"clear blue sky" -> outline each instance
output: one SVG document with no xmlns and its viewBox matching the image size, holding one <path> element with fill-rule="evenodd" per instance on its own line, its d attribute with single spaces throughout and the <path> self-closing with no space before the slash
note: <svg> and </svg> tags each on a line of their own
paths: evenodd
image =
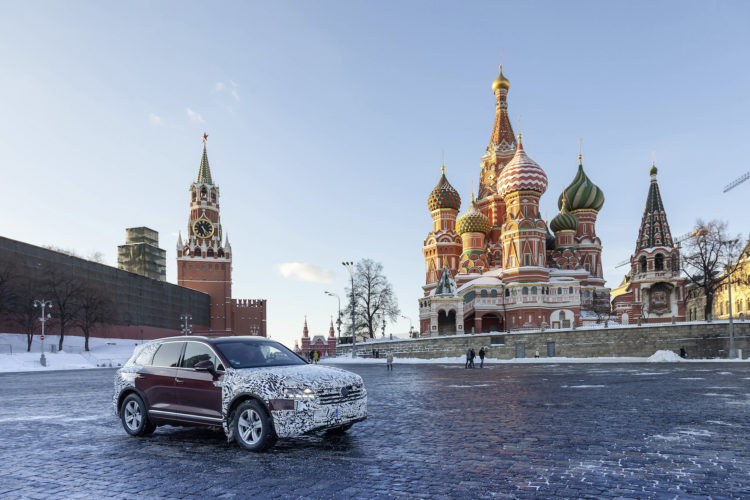
<svg viewBox="0 0 750 500">
<path fill-rule="evenodd" d="M 168 255 L 168 280 L 176 281 L 175 241 L 188 219 L 188 186 L 197 174 L 204 130 L 210 135 L 208 147 L 213 176 L 221 189 L 222 220 L 234 250 L 234 295 L 239 298 L 268 298 L 268 332 L 290 345 L 300 336 L 305 313 L 313 334 L 324 333 L 337 304 L 323 290 L 342 293 L 348 277 L 340 262 L 368 257 L 382 262 L 405 314 L 418 323 L 417 301 L 424 280 L 423 241 L 431 226 L 425 199 L 438 180 L 443 149 L 450 182 L 461 192 L 465 210 L 494 119 L 494 97 L 490 88 L 502 51 L 505 74 L 510 80 L 509 109 L 515 125 L 520 113 L 526 151 L 548 172 L 550 189 L 542 199 L 542 215 L 555 216 L 557 193 L 574 178 L 579 137 L 583 137 L 584 169 L 607 196 L 598 224 L 608 285 L 617 287 L 625 270 L 613 267 L 632 253 L 648 188 L 651 152 L 655 150 L 661 190 L 674 236 L 687 232 L 698 217 L 727 219 L 733 232 L 747 234 L 750 182 L 722 195 L 723 186 L 750 169 L 750 64 L 750 5 L 746 2 L 311 2 L 91 2 L 5 2 L 0 9 L 0 140 L 5 207 L 1 235 L 39 245 L 51 244 L 86 254 L 100 250 L 112 266 L 126 227 L 146 225 L 157 230 Z M 331 280 L 328 284 L 282 276 L 280 264 L 305 263 L 303 279 Z M 387 331 L 406 332 L 410 323 L 403 319 Z"/>
</svg>

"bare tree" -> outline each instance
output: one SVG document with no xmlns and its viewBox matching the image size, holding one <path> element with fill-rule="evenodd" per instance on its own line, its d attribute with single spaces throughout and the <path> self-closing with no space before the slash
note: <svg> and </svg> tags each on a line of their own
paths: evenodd
<svg viewBox="0 0 750 500">
<path fill-rule="evenodd" d="M 62 271 L 49 265 L 45 270 L 46 279 L 44 284 L 47 292 L 53 304 L 53 317 L 59 327 L 59 342 L 58 349 L 62 350 L 66 328 L 74 323 L 78 315 L 80 304 L 80 299 L 82 288 L 80 279 L 71 273 Z"/>
<path fill-rule="evenodd" d="M 16 324 L 26 336 L 27 340 L 27 353 L 31 350 L 34 335 L 38 333 L 39 323 L 41 312 L 39 308 L 34 307 L 35 295 L 41 287 L 40 283 L 29 276 L 25 276 L 14 280 L 13 292 L 13 300 L 12 311 L 10 315 L 12 323 Z"/>
<path fill-rule="evenodd" d="M 384 323 L 388 319 L 394 321 L 399 317 L 400 311 L 391 285 L 383 273 L 383 267 L 381 263 L 377 263 L 370 259 L 363 259 L 357 263 L 354 279 L 355 319 L 355 327 L 357 331 L 365 331 L 369 338 L 374 338 L 376 332 Z M 351 314 L 351 302 L 350 300 L 343 314 L 348 318 Z M 351 289 L 347 288 L 347 295 L 351 296 Z M 347 324 L 347 330 L 351 332 L 351 326 Z"/>
<path fill-rule="evenodd" d="M 112 316 L 113 306 L 113 302 L 108 295 L 103 289 L 88 284 L 81 287 L 80 294 L 78 300 L 78 313 L 75 319 L 75 324 L 80 328 L 84 335 L 85 341 L 85 351 L 89 351 L 89 339 L 91 331 L 99 324 L 104 323 L 110 320 Z"/>
<path fill-rule="evenodd" d="M 689 292 L 694 295 L 698 289 L 705 295 L 704 317 L 708 318 L 711 313 L 716 290 L 727 283 L 727 274 L 725 270 L 729 267 L 734 267 L 742 247 L 742 241 L 739 235 L 731 237 L 727 232 L 727 226 L 725 222 L 714 220 L 706 223 L 699 219 L 691 235 L 683 244 L 681 255 L 682 270 L 696 286 Z M 746 278 L 739 281 L 747 281 Z"/>
</svg>

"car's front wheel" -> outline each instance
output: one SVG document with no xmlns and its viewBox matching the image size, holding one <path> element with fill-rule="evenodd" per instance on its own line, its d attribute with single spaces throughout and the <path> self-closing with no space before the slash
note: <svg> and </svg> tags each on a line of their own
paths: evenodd
<svg viewBox="0 0 750 500">
<path fill-rule="evenodd" d="M 233 427 L 235 438 L 240 445 L 247 450 L 256 452 L 263 451 L 273 446 L 277 439 L 272 420 L 265 409 L 259 402 L 253 400 L 249 400 L 241 403 L 234 412 Z"/>
<path fill-rule="evenodd" d="M 153 433 L 156 427 L 148 418 L 146 407 L 142 399 L 136 394 L 130 394 L 123 401 L 120 412 L 121 421 L 124 428 L 128 434 L 139 437 Z"/>
</svg>

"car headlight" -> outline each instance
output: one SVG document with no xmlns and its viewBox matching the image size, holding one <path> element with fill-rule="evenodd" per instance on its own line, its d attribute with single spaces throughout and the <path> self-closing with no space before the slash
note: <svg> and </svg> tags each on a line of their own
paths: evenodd
<svg viewBox="0 0 750 500">
<path fill-rule="evenodd" d="M 286 387 L 284 390 L 284 394 L 285 398 L 300 399 L 311 399 L 315 398 L 315 393 L 311 388 L 307 387 Z"/>
</svg>

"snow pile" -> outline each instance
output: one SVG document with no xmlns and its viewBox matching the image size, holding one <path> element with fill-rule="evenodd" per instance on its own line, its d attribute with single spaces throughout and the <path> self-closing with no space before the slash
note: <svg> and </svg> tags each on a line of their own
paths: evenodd
<svg viewBox="0 0 750 500">
<path fill-rule="evenodd" d="M 64 340 L 63 351 L 51 353 L 50 348 L 58 345 L 59 337 L 55 335 L 46 335 L 44 344 L 46 363 L 46 367 L 40 364 L 41 344 L 38 336 L 34 337 L 30 352 L 27 352 L 27 343 L 25 335 L 12 334 L 0 334 L 0 372 L 12 372 L 66 370 L 121 366 L 130 358 L 136 345 L 142 341 L 117 339 L 90 338 L 89 343 L 90 351 L 86 352 L 84 348 L 84 338 L 79 336 L 67 336 Z"/>
<path fill-rule="evenodd" d="M 681 357 L 672 351 L 666 350 L 658 350 L 651 356 L 646 360 L 649 362 L 680 362 L 684 360 Z"/>
</svg>

